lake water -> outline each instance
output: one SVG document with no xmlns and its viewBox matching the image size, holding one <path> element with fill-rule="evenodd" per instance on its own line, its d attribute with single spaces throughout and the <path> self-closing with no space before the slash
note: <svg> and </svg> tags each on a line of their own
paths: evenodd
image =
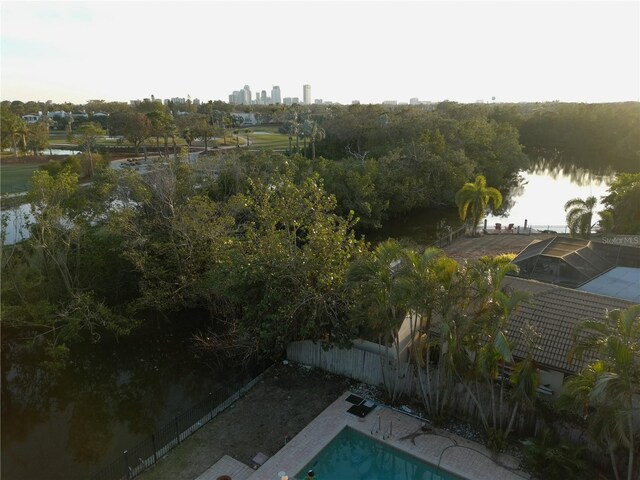
<svg viewBox="0 0 640 480">
<path fill-rule="evenodd" d="M 501 223 L 504 227 L 513 222 L 515 228 L 519 226 L 523 227 L 526 219 L 528 225 L 539 230 L 554 230 L 560 233 L 566 233 L 566 214 L 564 208 L 565 203 L 571 199 L 578 198 L 585 199 L 590 196 L 594 196 L 600 201 L 601 197 L 606 195 L 608 187 L 613 179 L 613 176 L 594 175 L 585 170 L 576 169 L 571 173 L 565 173 L 558 170 L 544 170 L 521 173 L 522 179 L 521 185 L 513 189 L 508 196 L 509 208 L 503 213 L 499 215 L 490 215 L 486 217 L 488 228 L 494 227 L 495 223 Z M 599 202 L 594 211 L 602 210 L 602 206 Z M 595 214 L 593 222 L 600 218 Z"/>
<path fill-rule="evenodd" d="M 45 150 L 45 152 L 51 155 L 64 156 L 77 155 L 81 153 L 81 151 L 79 150 L 63 149 L 49 149 Z"/>
<path fill-rule="evenodd" d="M 570 171 L 542 169 L 519 173 L 522 181 L 504 196 L 504 203 L 499 214 L 486 216 L 487 227 L 491 229 L 499 222 L 504 227 L 513 222 L 515 229 L 519 226 L 523 229 L 526 220 L 527 226 L 540 230 L 552 230 L 562 233 L 566 232 L 566 217 L 564 206 L 567 201 L 574 198 L 585 199 L 589 196 L 601 197 L 605 195 L 614 176 L 598 175 L 592 174 L 586 170 L 574 169 Z M 403 218 L 395 219 L 385 224 L 382 229 L 365 233 L 367 239 L 374 243 L 390 238 L 394 238 L 421 245 L 428 245 L 444 234 L 443 225 L 451 226 L 454 231 L 462 225 L 456 208 L 426 209 L 415 211 Z M 599 202 L 596 211 L 601 210 L 602 206 Z M 599 220 L 596 214 L 594 222 Z"/>
<path fill-rule="evenodd" d="M 42 369 L 38 358 L 22 359 L 20 363 L 7 361 L 3 352 L 2 377 L 2 479 L 87 480 L 101 468 L 123 458 L 123 451 L 133 447 L 193 405 L 207 398 L 211 392 L 217 405 L 248 380 L 250 375 L 238 369 L 219 369 L 208 367 L 192 349 L 189 337 L 168 334 L 166 338 L 150 341 L 139 338 L 115 347 L 94 346 L 95 350 L 84 353 L 66 368 L 53 374 Z"/>
</svg>

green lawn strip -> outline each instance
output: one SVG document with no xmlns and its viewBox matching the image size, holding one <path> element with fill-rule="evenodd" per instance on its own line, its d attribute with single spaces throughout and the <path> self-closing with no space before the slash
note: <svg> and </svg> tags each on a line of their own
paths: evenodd
<svg viewBox="0 0 640 480">
<path fill-rule="evenodd" d="M 14 193 L 23 192 L 29 190 L 32 173 L 40 167 L 36 164 L 4 164 L 0 166 L 0 189 L 1 193 Z"/>
</svg>

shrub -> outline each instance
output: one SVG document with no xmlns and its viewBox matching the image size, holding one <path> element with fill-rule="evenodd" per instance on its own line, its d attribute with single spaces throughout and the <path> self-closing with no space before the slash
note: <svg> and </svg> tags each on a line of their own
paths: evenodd
<svg viewBox="0 0 640 480">
<path fill-rule="evenodd" d="M 549 432 L 545 432 L 542 436 L 533 441 L 526 451 L 525 465 L 531 472 L 539 478 L 547 480 L 566 480 L 582 478 L 586 470 L 587 466 L 585 459 L 585 447 L 572 445 L 563 442 L 558 440 Z"/>
</svg>

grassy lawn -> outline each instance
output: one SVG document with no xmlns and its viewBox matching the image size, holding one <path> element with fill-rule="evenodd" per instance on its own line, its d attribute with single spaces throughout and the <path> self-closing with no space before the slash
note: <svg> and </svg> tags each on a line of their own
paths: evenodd
<svg viewBox="0 0 640 480">
<path fill-rule="evenodd" d="M 15 193 L 27 191 L 29 189 L 32 172 L 38 169 L 39 165 L 35 164 L 6 164 L 0 166 L 0 193 Z"/>
<path fill-rule="evenodd" d="M 251 148 L 260 149 L 289 149 L 289 136 L 278 132 L 278 126 L 258 126 L 250 128 L 251 132 L 249 135 L 251 143 Z M 292 145 L 295 145 L 295 139 L 292 140 Z"/>
<path fill-rule="evenodd" d="M 240 128 L 239 141 L 240 146 L 246 146 L 246 134 L 244 130 L 247 128 L 250 130 L 249 136 L 251 143 L 251 149 L 282 150 L 287 150 L 289 147 L 289 140 L 288 135 L 279 133 L 278 126 L 266 125 L 260 125 L 260 126 Z M 117 141 L 116 139 L 99 138 L 97 142 L 98 146 L 132 147 L 133 145 L 126 140 Z M 65 145 L 69 143 L 66 133 L 62 132 L 52 132 L 49 136 L 50 144 Z M 149 152 L 157 150 L 156 141 L 155 137 L 146 139 L 145 143 Z M 229 130 L 226 136 L 226 146 L 236 146 L 236 136 Z M 215 138 L 209 142 L 211 146 L 217 145 L 224 146 L 223 138 Z M 177 137 L 176 140 L 178 147 L 186 146 L 186 141 L 182 138 Z M 160 150 L 164 152 L 164 140 L 159 138 Z M 203 141 L 199 140 L 193 143 L 194 146 L 205 146 Z M 170 140 L 169 146 L 170 152 L 174 149 Z M 70 145 L 76 145 L 73 140 Z M 292 144 L 296 144 L 294 138 Z"/>
</svg>

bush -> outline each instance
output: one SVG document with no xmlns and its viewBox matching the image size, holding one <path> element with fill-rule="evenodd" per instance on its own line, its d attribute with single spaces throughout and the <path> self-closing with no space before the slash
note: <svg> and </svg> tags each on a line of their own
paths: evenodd
<svg viewBox="0 0 640 480">
<path fill-rule="evenodd" d="M 546 480 L 565 480 L 584 478 L 584 474 L 587 468 L 585 457 L 585 447 L 570 445 L 554 438 L 553 434 L 549 432 L 545 432 L 545 434 L 535 440 L 526 450 L 525 466 L 537 477 Z"/>
</svg>

